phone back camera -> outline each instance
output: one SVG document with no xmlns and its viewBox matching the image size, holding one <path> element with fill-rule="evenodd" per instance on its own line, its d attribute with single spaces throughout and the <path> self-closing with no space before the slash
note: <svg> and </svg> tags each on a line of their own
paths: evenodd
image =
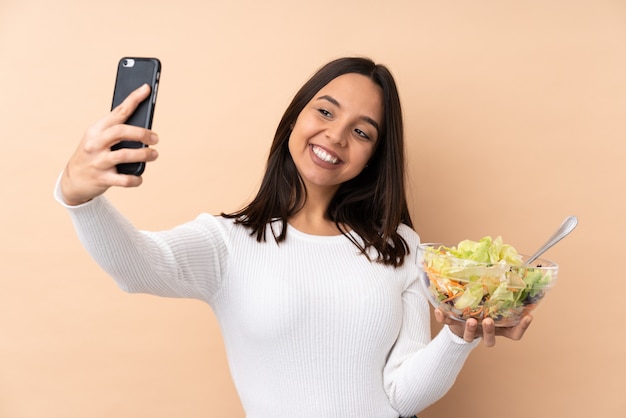
<svg viewBox="0 0 626 418">
<path fill-rule="evenodd" d="M 134 66 L 135 62 L 135 60 L 133 59 L 124 59 L 123 62 L 123 66 L 129 68 Z"/>
</svg>

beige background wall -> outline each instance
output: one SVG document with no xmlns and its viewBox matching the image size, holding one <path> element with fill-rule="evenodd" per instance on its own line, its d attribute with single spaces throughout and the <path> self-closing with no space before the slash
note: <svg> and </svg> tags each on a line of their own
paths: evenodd
<svg viewBox="0 0 626 418">
<path fill-rule="evenodd" d="M 149 166 L 141 189 L 111 191 L 110 197 L 140 228 L 168 228 L 206 211 L 214 213 L 239 207 L 256 191 L 275 125 L 294 92 L 322 63 L 341 55 L 366 54 L 388 65 L 396 75 L 403 101 L 409 150 L 412 212 L 422 239 L 450 241 L 498 234 L 524 252 L 534 251 L 567 214 L 579 215 L 579 229 L 546 255 L 562 265 L 558 285 L 536 314 L 536 320 L 522 342 L 499 341 L 494 349 L 476 348 L 451 392 L 419 417 L 626 417 L 626 335 L 624 331 L 624 214 L 626 91 L 626 2 L 619 0 L 337 1 L 156 1 L 0 0 L 0 199 L 0 418 L 244 417 L 228 374 L 217 325 L 208 307 L 198 302 L 123 294 L 92 262 L 77 241 L 65 211 L 52 200 L 53 183 L 86 127 L 109 110 L 117 59 L 125 55 L 159 56 L 164 66 L 154 126 L 161 138 L 159 162 Z"/>
</svg>

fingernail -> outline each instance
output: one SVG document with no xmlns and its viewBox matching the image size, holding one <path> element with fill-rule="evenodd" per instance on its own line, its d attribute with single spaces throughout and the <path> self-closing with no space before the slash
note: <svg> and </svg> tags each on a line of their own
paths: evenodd
<svg viewBox="0 0 626 418">
<path fill-rule="evenodd" d="M 158 143 L 158 136 L 156 134 L 152 133 L 150 137 L 152 142 L 154 143 Z"/>
</svg>

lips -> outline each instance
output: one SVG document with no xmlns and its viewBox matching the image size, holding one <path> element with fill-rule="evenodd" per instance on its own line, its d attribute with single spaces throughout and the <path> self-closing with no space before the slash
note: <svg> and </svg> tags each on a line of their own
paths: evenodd
<svg viewBox="0 0 626 418">
<path fill-rule="evenodd" d="M 320 147 L 315 145 L 311 145 L 311 149 L 314 155 L 324 162 L 329 164 L 336 165 L 340 164 L 341 160 L 336 156 L 330 153 L 324 149 Z"/>
</svg>

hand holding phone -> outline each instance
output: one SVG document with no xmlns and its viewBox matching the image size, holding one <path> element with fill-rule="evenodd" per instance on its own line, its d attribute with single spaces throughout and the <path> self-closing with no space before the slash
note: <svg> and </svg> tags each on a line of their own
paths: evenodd
<svg viewBox="0 0 626 418">
<path fill-rule="evenodd" d="M 124 139 L 143 143 L 150 146 L 157 144 L 159 140 L 158 135 L 150 130 L 129 125 L 124 123 L 139 105 L 150 96 L 150 90 L 147 85 L 143 85 L 128 96 L 125 100 L 123 105 L 117 107 L 88 127 L 85 131 L 80 142 L 67 162 L 60 183 L 61 200 L 67 204 L 74 206 L 87 202 L 104 193 L 111 187 L 137 187 L 141 185 L 143 180 L 141 176 L 131 175 L 117 175 L 115 165 L 119 160 L 113 154 L 120 151 L 111 151 L 112 146 Z M 157 160 L 158 152 L 154 149 L 143 147 L 133 151 L 132 155 L 137 156 L 136 160 L 147 162 Z"/>
<path fill-rule="evenodd" d="M 112 109 L 116 107 L 132 92 L 144 84 L 148 84 L 151 88 L 150 96 L 143 101 L 126 121 L 126 124 L 150 129 L 152 125 L 161 70 L 161 64 L 159 60 L 155 58 L 125 57 L 119 60 L 118 65 L 112 105 Z M 116 166 L 118 173 L 140 176 L 145 169 L 145 162 L 122 163 Z M 147 146 L 140 142 L 123 140 L 110 149 L 115 150 L 122 148 L 139 148 Z"/>
</svg>

